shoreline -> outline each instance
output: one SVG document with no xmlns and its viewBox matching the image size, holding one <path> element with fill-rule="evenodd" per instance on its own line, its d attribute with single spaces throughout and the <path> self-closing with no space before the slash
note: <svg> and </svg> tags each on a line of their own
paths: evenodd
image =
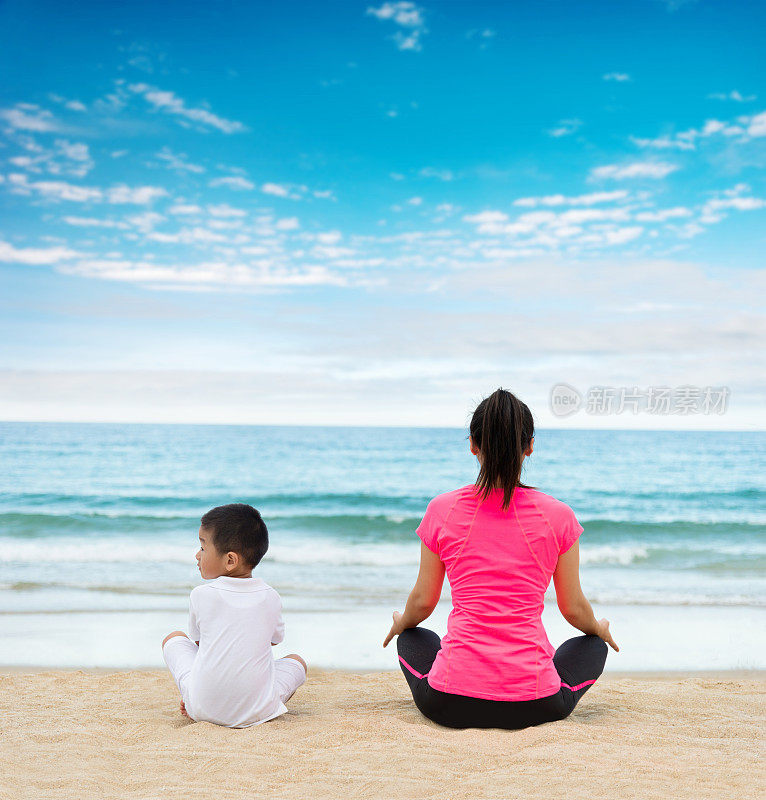
<svg viewBox="0 0 766 800">
<path fill-rule="evenodd" d="M 695 672 L 703 668 L 709 671 L 766 670 L 766 644 L 752 634 L 766 623 L 766 608 L 692 607 L 634 607 L 594 605 L 597 616 L 609 618 L 620 652 L 610 651 L 606 664 L 607 673 Z M 159 644 L 170 630 L 184 630 L 188 622 L 188 604 L 185 609 L 136 614 L 129 611 L 106 615 L 94 612 L 68 616 L 44 614 L 3 615 L 0 636 L 0 668 L 49 669 L 59 667 L 115 670 L 165 668 Z M 390 609 L 377 607 L 322 612 L 320 617 L 285 609 L 286 640 L 274 650 L 277 657 L 292 651 L 300 653 L 309 664 L 353 672 L 391 671 L 399 668 L 394 648 L 383 649 L 382 641 L 390 626 Z M 547 604 L 541 617 L 549 640 L 554 648 L 580 633 L 564 620 L 557 608 Z M 442 635 L 447 628 L 449 605 L 441 602 L 425 626 Z M 672 631 L 672 640 L 659 640 L 658 631 Z"/>
</svg>

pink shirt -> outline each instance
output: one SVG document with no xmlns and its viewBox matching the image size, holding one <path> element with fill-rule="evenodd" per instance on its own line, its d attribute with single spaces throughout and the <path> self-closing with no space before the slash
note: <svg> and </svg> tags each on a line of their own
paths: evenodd
<svg viewBox="0 0 766 800">
<path fill-rule="evenodd" d="M 472 485 L 433 498 L 417 531 L 425 545 L 442 559 L 451 588 L 453 605 L 442 644 L 427 678 L 433 688 L 448 693 L 495 700 L 529 700 L 558 693 L 562 683 L 552 660 L 554 652 L 541 621 L 545 593 L 560 555 L 572 546 L 583 530 L 569 506 L 535 489 L 516 487 L 508 510 L 502 511 L 503 490 L 493 490 L 483 504 L 476 495 L 476 487 Z"/>
</svg>

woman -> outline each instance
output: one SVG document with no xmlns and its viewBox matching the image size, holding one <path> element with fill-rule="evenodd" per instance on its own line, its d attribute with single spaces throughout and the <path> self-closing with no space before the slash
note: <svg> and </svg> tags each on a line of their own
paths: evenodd
<svg viewBox="0 0 766 800">
<path fill-rule="evenodd" d="M 477 406 L 470 424 L 470 449 L 481 464 L 477 483 L 433 498 L 417 531 L 422 541 L 419 575 L 402 614 L 396 612 L 384 647 L 396 636 L 400 664 L 418 709 L 432 721 L 454 728 L 524 728 L 569 716 L 578 701 L 603 671 L 608 644 L 617 652 L 606 618 L 598 621 L 580 587 L 578 537 L 583 530 L 569 506 L 520 482 L 523 459 L 533 453 L 534 423 L 528 407 L 508 391 L 499 389 Z M 558 606 L 567 621 L 586 635 L 567 640 L 554 652 L 541 621 L 545 591 L 553 576 Z M 445 571 L 451 586 L 453 606 L 443 641 L 432 631 L 417 626 L 431 615 L 440 597 Z"/>
</svg>

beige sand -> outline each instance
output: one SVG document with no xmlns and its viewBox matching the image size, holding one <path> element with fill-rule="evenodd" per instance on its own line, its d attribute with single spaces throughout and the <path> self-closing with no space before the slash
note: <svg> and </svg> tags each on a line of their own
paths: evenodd
<svg viewBox="0 0 766 800">
<path fill-rule="evenodd" d="M 521 731 L 457 731 L 440 728 L 422 718 L 412 704 L 402 678 L 398 673 L 352 674 L 316 671 L 290 702 L 290 714 L 252 729 L 230 730 L 203 723 L 191 723 L 180 717 L 175 686 L 165 672 L 5 672 L 0 700 L 0 797 L 15 800 L 201 798 L 310 798 L 316 800 L 343 798 L 449 798 L 513 798 L 557 800 L 648 798 L 763 798 L 765 783 L 763 734 L 766 705 L 766 675 L 762 673 L 648 677 L 604 676 L 567 720 Z"/>
</svg>

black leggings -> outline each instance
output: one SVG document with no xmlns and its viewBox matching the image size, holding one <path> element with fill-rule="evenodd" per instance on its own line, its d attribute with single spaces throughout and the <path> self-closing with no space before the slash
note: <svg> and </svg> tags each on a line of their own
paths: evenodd
<svg viewBox="0 0 766 800">
<path fill-rule="evenodd" d="M 578 701 L 603 671 L 607 654 L 607 645 L 596 635 L 583 635 L 565 641 L 555 652 L 553 662 L 562 680 L 562 688 L 553 695 L 537 699 L 518 701 L 498 701 L 445 693 L 431 687 L 426 677 L 441 646 L 440 638 L 431 630 L 417 627 L 405 631 L 398 636 L 397 647 L 402 670 L 411 690 L 417 708 L 429 719 L 444 726 L 455 728 L 492 728 L 519 729 L 565 718 L 571 713 Z"/>
</svg>

